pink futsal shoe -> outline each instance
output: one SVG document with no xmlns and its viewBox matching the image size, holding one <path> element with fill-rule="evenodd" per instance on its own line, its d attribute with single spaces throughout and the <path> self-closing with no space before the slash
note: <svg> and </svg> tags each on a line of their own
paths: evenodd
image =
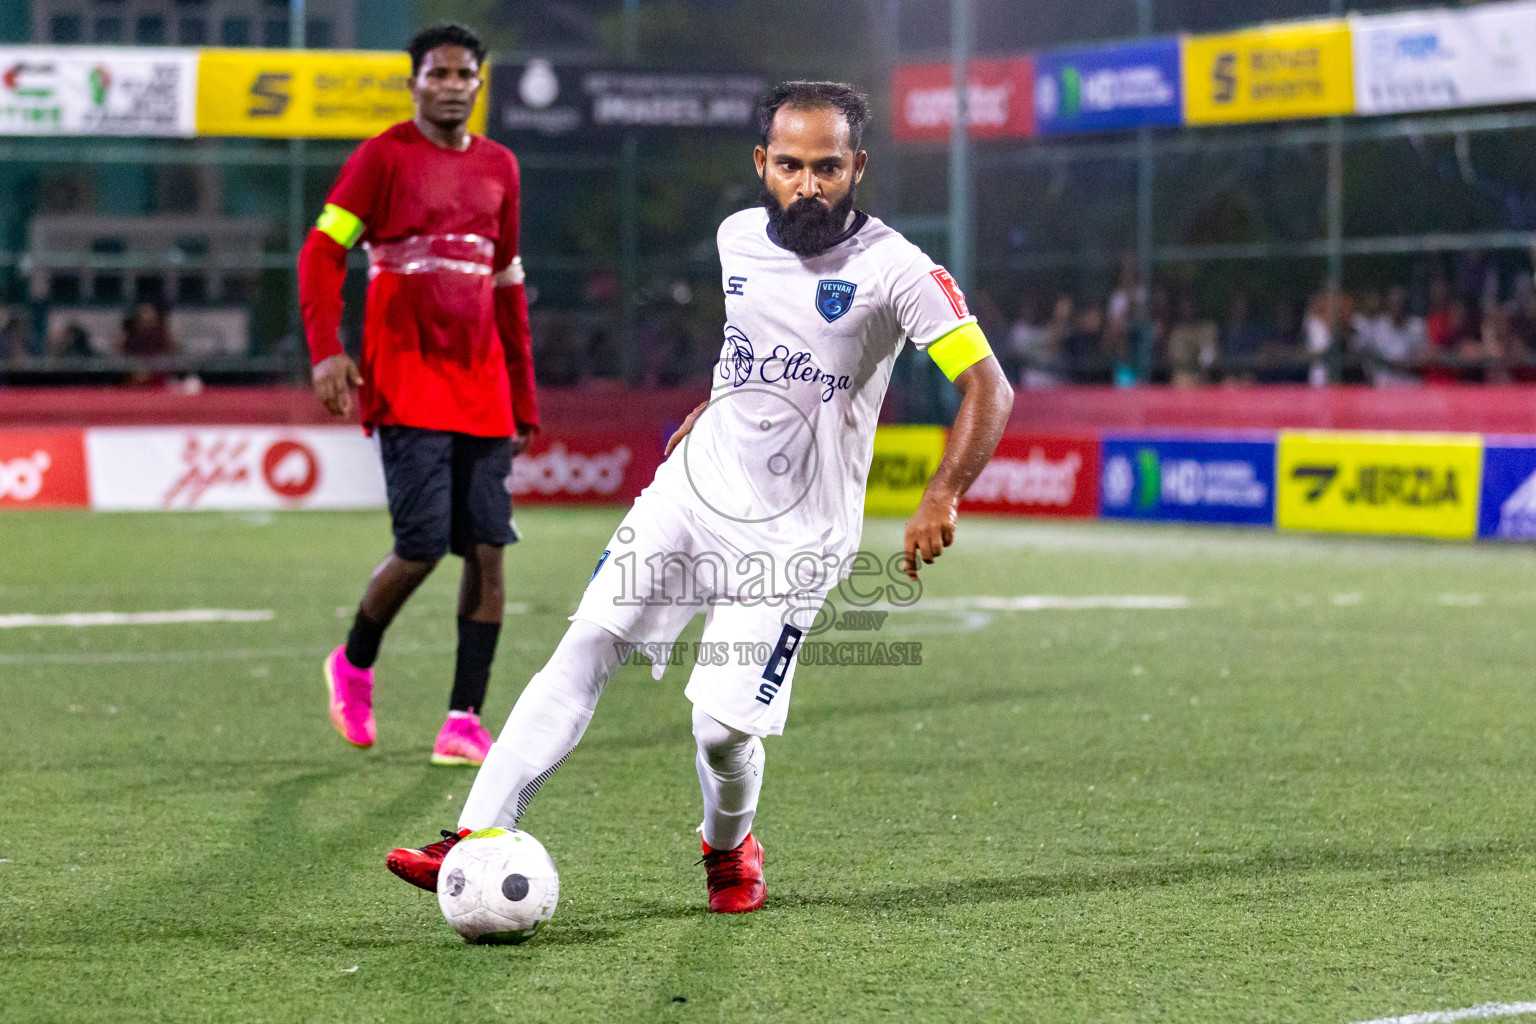
<svg viewBox="0 0 1536 1024">
<path fill-rule="evenodd" d="M 376 726 L 371 704 L 374 670 L 358 668 L 348 663 L 343 645 L 334 649 L 324 662 L 324 674 L 329 694 L 329 713 L 334 726 L 347 741 L 360 748 L 370 748 L 376 740 Z"/>
<path fill-rule="evenodd" d="M 762 908 L 766 900 L 766 890 L 763 872 L 764 850 L 760 843 L 750 834 L 733 850 L 714 851 L 706 841 L 702 843 L 703 857 L 701 862 L 706 868 L 710 913 L 748 913 Z"/>
<path fill-rule="evenodd" d="M 479 716 L 471 715 L 451 715 L 445 722 L 436 739 L 431 759 L 432 763 L 438 765 L 460 765 L 481 766 L 493 743 L 492 737 L 480 724 Z"/>
</svg>

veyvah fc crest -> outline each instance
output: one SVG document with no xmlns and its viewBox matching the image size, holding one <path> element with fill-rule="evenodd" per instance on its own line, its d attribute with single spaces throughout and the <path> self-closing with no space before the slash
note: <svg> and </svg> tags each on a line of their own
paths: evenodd
<svg viewBox="0 0 1536 1024">
<path fill-rule="evenodd" d="M 834 322 L 845 314 L 852 306 L 856 288 L 855 284 L 839 280 L 821 280 L 818 284 L 815 301 L 817 312 L 829 323 Z"/>
</svg>

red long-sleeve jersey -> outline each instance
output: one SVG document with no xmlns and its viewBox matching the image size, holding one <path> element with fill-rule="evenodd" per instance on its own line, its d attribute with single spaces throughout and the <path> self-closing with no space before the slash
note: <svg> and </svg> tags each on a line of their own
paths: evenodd
<svg viewBox="0 0 1536 1024">
<path fill-rule="evenodd" d="M 299 257 L 300 301 L 307 339 L 314 363 L 343 352 L 338 337 L 347 250 L 361 241 L 370 253 L 370 275 L 363 333 L 360 402 L 364 427 L 393 424 L 499 438 L 538 424 L 527 309 L 519 251 L 519 170 L 511 150 L 477 135 L 463 151 L 446 150 L 426 138 L 413 122 L 402 122 L 359 146 L 342 170 Z"/>
</svg>

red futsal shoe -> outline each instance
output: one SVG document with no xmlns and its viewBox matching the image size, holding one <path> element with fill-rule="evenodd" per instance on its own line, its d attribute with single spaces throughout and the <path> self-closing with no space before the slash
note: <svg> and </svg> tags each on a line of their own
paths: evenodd
<svg viewBox="0 0 1536 1024">
<path fill-rule="evenodd" d="M 709 911 L 716 913 L 747 913 L 761 908 L 767 899 L 763 872 L 764 848 L 750 833 L 735 849 L 724 851 L 713 851 L 705 841 L 702 845 L 709 895 Z"/>
<path fill-rule="evenodd" d="M 447 853 L 464 838 L 471 834 L 471 830 L 463 829 L 457 832 L 442 831 L 443 840 L 420 848 L 402 848 L 391 851 L 387 856 L 386 865 L 391 872 L 408 882 L 422 889 L 435 892 L 440 868 Z"/>
</svg>

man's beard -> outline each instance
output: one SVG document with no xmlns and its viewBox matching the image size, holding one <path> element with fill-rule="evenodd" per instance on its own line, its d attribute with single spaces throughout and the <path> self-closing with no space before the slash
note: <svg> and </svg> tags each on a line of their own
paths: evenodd
<svg viewBox="0 0 1536 1024">
<path fill-rule="evenodd" d="M 763 182 L 760 186 L 760 201 L 767 211 L 772 232 L 780 245 L 803 258 L 814 256 L 830 248 L 847 229 L 848 220 L 854 206 L 856 189 L 851 186 L 843 198 L 830 208 L 811 196 L 798 199 L 787 207 L 781 205 Z"/>
</svg>

